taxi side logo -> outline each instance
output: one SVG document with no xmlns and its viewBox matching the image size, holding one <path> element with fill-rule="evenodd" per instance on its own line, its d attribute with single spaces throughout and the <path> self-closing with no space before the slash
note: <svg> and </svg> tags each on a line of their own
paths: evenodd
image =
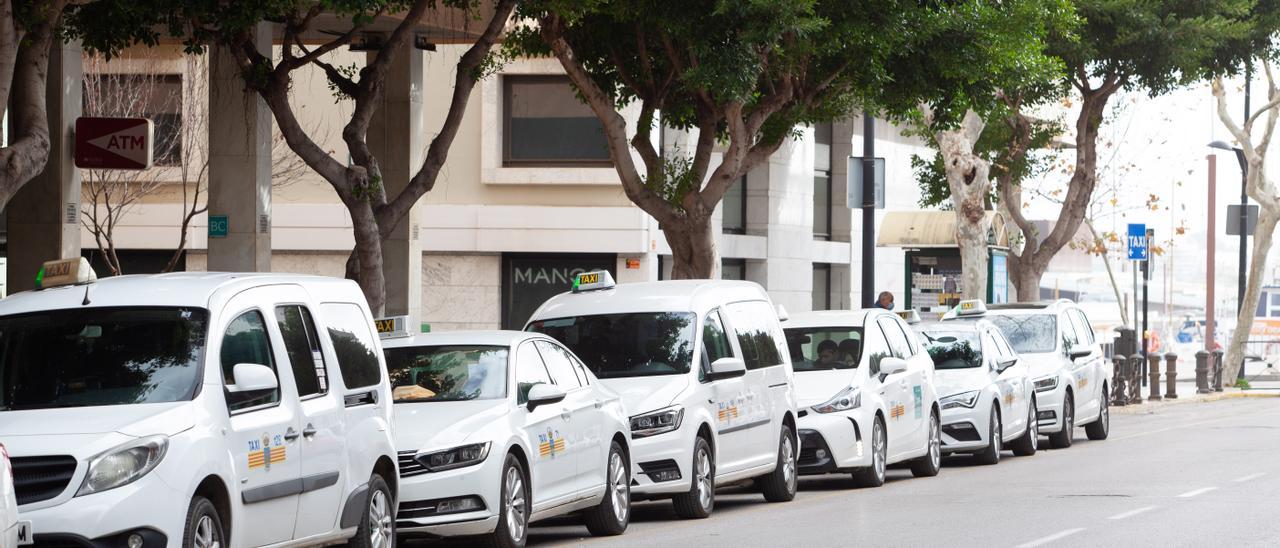
<svg viewBox="0 0 1280 548">
<path fill-rule="evenodd" d="M 564 453 L 565 449 L 565 440 L 559 435 L 558 431 L 548 429 L 546 433 L 539 434 L 539 455 L 543 458 L 553 458 L 558 454 Z"/>
<path fill-rule="evenodd" d="M 895 402 L 892 406 L 890 412 L 891 419 L 896 420 L 904 416 L 905 414 L 905 406 L 900 403 Z"/>
<path fill-rule="evenodd" d="M 1081 377 L 1077 382 L 1077 389 L 1081 389 L 1085 388 L 1088 384 L 1088 378 L 1086 377 Z"/>
<path fill-rule="evenodd" d="M 721 403 L 718 406 L 718 422 L 726 422 L 739 417 L 738 406 L 731 404 Z"/>
<path fill-rule="evenodd" d="M 271 445 L 272 440 L 269 435 L 264 433 L 260 441 L 254 440 L 249 441 L 250 451 L 247 456 L 247 463 L 250 470 L 261 468 L 268 472 L 273 464 L 285 462 L 287 458 L 286 449 L 281 442 L 280 436 L 276 436 L 275 445 Z"/>
<path fill-rule="evenodd" d="M 1015 394 L 1011 391 L 1004 395 L 1004 401 L 1006 406 L 1011 406 L 1015 399 Z"/>
</svg>

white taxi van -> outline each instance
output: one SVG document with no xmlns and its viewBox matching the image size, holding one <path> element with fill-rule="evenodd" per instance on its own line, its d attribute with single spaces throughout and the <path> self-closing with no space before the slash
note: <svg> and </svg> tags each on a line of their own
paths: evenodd
<svg viewBox="0 0 1280 548">
<path fill-rule="evenodd" d="M 0 439 L 12 458 L 19 512 L 29 522 L 36 545 L 159 547 L 309 545 L 349 539 L 353 546 L 389 545 L 394 539 L 396 464 L 391 429 L 391 395 L 367 302 L 354 282 L 330 278 L 265 274 L 190 273 L 115 277 L 97 282 L 86 260 L 46 263 L 35 289 L 0 300 Z"/>
<path fill-rule="evenodd" d="M 979 464 L 997 464 L 1007 441 L 1016 456 L 1034 456 L 1038 447 L 1037 409 L 1034 390 L 1026 367 L 997 327 L 987 320 L 970 323 L 951 322 L 926 324 L 915 326 L 934 362 L 936 386 L 941 395 L 943 454 L 972 453 Z"/>
<path fill-rule="evenodd" d="M 597 535 L 620 535 L 630 522 L 630 423 L 618 396 L 597 380 L 570 351 L 546 335 L 514 331 L 485 331 L 411 335 L 395 329 L 396 321 L 378 320 L 391 383 L 401 482 L 397 531 L 403 536 L 487 535 L 490 546 L 524 546 L 530 522 L 580 511 L 590 532 Z"/>
<path fill-rule="evenodd" d="M 796 471 L 795 399 L 791 368 L 777 311 L 763 288 L 751 282 L 708 280 L 669 281 L 616 285 L 607 271 L 580 273 L 571 292 L 552 297 L 534 313 L 525 330 L 548 334 L 572 350 L 603 383 L 620 394 L 628 412 L 638 472 L 632 489 L 637 498 L 672 498 L 678 516 L 703 519 L 713 511 L 715 486 L 753 478 L 767 500 L 777 502 L 793 500 L 797 486 Z"/>
<path fill-rule="evenodd" d="M 1038 427 L 1041 434 L 1047 434 L 1050 444 L 1056 448 L 1066 448 L 1072 445 L 1075 427 L 1084 425 L 1088 439 L 1105 440 L 1109 434 L 1109 390 L 1113 373 L 1111 364 L 1105 357 L 1085 313 L 1069 299 L 1047 302 L 995 304 L 985 305 L 980 301 L 964 301 L 943 316 L 943 321 L 969 321 L 988 320 L 1001 330 L 1014 350 L 1027 365 L 1035 388 L 1037 401 Z"/>
<path fill-rule="evenodd" d="M 17 506 L 13 482 L 12 468 L 7 451 L 4 446 L 0 443 L 0 548 L 13 548 L 21 544 L 29 544 L 29 523 L 25 522 L 20 526 L 17 514 Z"/>
<path fill-rule="evenodd" d="M 855 311 L 825 311 L 794 314 L 786 323 L 786 335 L 801 409 L 798 422 L 802 450 L 798 464 L 801 474 L 824 474 L 848 471 L 859 486 L 874 487 L 884 484 L 887 465 L 907 461 L 915 477 L 937 476 L 941 466 L 940 412 L 934 383 L 933 364 L 913 332 L 900 317 L 882 308 Z"/>
</svg>

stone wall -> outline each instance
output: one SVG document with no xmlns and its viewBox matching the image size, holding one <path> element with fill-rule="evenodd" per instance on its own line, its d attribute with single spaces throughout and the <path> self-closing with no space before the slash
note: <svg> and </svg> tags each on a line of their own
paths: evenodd
<svg viewBox="0 0 1280 548">
<path fill-rule="evenodd" d="M 422 280 L 423 290 L 421 322 L 430 324 L 432 331 L 448 331 L 470 329 L 499 329 L 501 324 L 501 256 L 497 254 L 479 254 L 457 255 L 425 254 L 422 263 Z"/>
</svg>

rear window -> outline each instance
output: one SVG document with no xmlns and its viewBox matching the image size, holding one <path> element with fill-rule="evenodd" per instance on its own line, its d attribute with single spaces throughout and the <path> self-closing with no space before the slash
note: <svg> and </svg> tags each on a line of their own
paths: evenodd
<svg viewBox="0 0 1280 548">
<path fill-rule="evenodd" d="M 970 331 L 960 331 L 929 330 L 919 332 L 925 341 L 925 347 L 938 370 L 974 368 L 980 367 L 983 363 L 982 348 L 979 342 L 978 333 Z"/>
<path fill-rule="evenodd" d="M 351 303 L 323 303 L 320 308 L 338 361 L 338 365 L 347 388 L 352 389 L 364 388 L 378 384 L 381 379 L 380 367 L 373 335 L 372 326 L 359 306 Z"/>
<path fill-rule="evenodd" d="M 859 364 L 862 350 L 863 332 L 861 328 L 843 328 L 819 327 L 817 328 L 790 328 L 784 330 L 793 367 L 796 372 L 856 368 Z"/>
</svg>

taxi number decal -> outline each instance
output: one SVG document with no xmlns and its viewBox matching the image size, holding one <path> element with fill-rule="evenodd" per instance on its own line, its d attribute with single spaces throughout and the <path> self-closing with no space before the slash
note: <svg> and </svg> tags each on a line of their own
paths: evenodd
<svg viewBox="0 0 1280 548">
<path fill-rule="evenodd" d="M 248 441 L 249 449 L 247 456 L 247 465 L 250 470 L 261 468 L 269 472 L 272 464 L 278 464 L 287 461 L 286 448 L 283 444 L 283 439 L 281 435 L 275 435 L 273 439 L 269 434 L 263 433 L 261 440 L 252 440 Z"/>
<path fill-rule="evenodd" d="M 922 417 L 922 405 L 923 401 L 922 396 L 922 387 L 918 385 L 913 387 L 914 409 L 914 418 L 919 419 Z"/>
<path fill-rule="evenodd" d="M 565 441 L 556 430 L 549 429 L 545 433 L 538 434 L 539 444 L 539 452 L 540 458 L 554 458 L 565 451 Z"/>
</svg>

